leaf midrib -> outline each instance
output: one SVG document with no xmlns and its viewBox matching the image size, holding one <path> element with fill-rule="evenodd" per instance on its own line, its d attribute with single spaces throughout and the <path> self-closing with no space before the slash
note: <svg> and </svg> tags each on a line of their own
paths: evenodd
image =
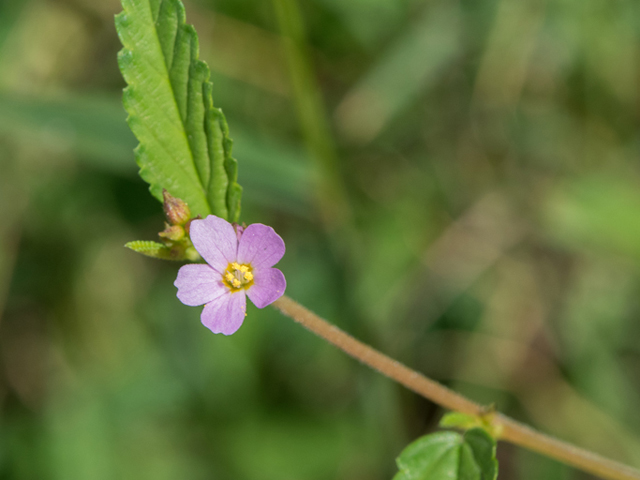
<svg viewBox="0 0 640 480">
<path fill-rule="evenodd" d="M 188 137 L 185 121 L 182 117 L 176 98 L 176 93 L 172 86 L 170 73 L 160 40 L 156 21 L 152 22 L 156 46 L 159 51 L 164 61 L 162 62 L 166 73 L 165 80 L 169 83 L 169 88 L 172 93 L 172 98 L 182 129 L 182 135 L 184 136 L 196 177 L 198 183 L 203 194 L 206 204 L 210 207 L 207 198 L 207 192 L 199 173 L 195 163 L 195 157 Z M 176 48 L 175 43 L 178 37 L 178 33 L 181 27 L 179 17 L 177 17 L 177 24 L 176 33 L 173 37 L 173 47 L 174 55 L 172 61 L 172 67 L 175 60 L 175 52 Z M 151 19 L 153 20 L 153 13 L 150 2 L 146 2 Z M 160 0 L 158 18 L 165 2 L 170 0 Z M 188 115 L 189 83 L 187 79 L 187 117 Z M 189 65 L 189 70 L 191 66 L 193 59 L 190 58 Z M 190 71 L 188 72 L 188 80 L 190 76 Z M 186 15 L 185 17 L 185 25 L 186 23 Z"/>
<path fill-rule="evenodd" d="M 166 143 L 162 140 L 150 129 L 145 125 L 141 126 L 161 145 L 163 149 L 174 161 L 174 162 L 178 167 L 181 170 L 186 174 L 187 178 L 191 178 L 191 176 L 189 172 L 186 167 L 180 164 L 180 162 L 176 161 L 174 156 L 170 154 L 170 149 L 166 148 Z M 204 188 L 200 182 L 196 181 L 195 183 L 198 185 L 198 189 L 202 192 L 206 204 L 208 205 L 206 198 L 206 192 Z M 196 170 L 196 178 L 200 178 L 199 177 Z M 190 181 L 190 182 L 194 182 L 193 178 Z"/>
</svg>

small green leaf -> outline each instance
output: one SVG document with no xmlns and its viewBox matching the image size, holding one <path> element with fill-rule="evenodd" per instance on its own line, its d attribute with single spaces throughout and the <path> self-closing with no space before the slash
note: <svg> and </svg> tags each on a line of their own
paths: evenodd
<svg viewBox="0 0 640 480">
<path fill-rule="evenodd" d="M 498 473 L 498 463 L 496 457 L 496 441 L 484 428 L 474 428 L 464 433 L 464 440 L 470 447 L 473 453 L 474 458 L 481 471 L 481 480 L 496 480 Z"/>
<path fill-rule="evenodd" d="M 447 428 L 459 428 L 464 430 L 476 427 L 479 427 L 482 423 L 480 417 L 472 415 L 469 415 L 457 412 L 447 412 L 442 418 L 439 423 L 440 427 Z"/>
<path fill-rule="evenodd" d="M 151 241 L 136 241 L 128 242 L 125 247 L 149 257 L 167 260 L 175 260 L 177 261 L 186 259 L 183 251 L 163 245 L 163 244 Z"/>
<path fill-rule="evenodd" d="M 161 201 L 163 188 L 187 202 L 194 215 L 206 216 L 211 213 L 231 221 L 239 219 L 241 188 L 237 182 L 237 162 L 232 156 L 232 144 L 223 112 L 213 106 L 209 67 L 199 59 L 199 44 L 195 29 L 186 23 L 185 10 L 180 0 L 122 0 L 123 12 L 116 16 L 116 27 L 124 48 L 118 58 L 121 71 L 128 85 L 124 92 L 123 102 L 129 115 L 128 124 L 140 143 L 135 151 L 141 177 L 149 183 L 152 194 Z"/>
<path fill-rule="evenodd" d="M 495 480 L 497 476 L 497 462 L 495 458 L 495 442 L 483 429 L 473 429 L 463 435 L 455 432 L 440 432 L 422 437 L 409 445 L 401 454 L 396 461 L 400 471 L 393 480 Z"/>
</svg>

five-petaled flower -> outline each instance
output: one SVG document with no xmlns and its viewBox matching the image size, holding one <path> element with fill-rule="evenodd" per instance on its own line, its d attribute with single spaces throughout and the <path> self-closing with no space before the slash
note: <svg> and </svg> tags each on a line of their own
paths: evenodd
<svg viewBox="0 0 640 480">
<path fill-rule="evenodd" d="M 246 314 L 246 294 L 258 308 L 263 308 L 278 299 L 284 293 L 286 286 L 285 278 L 281 271 L 272 267 L 281 259 L 285 252 L 285 245 L 282 239 L 271 227 L 261 224 L 252 224 L 245 228 L 234 226 L 222 218 L 211 215 L 204 219 L 191 221 L 190 234 L 192 244 L 208 264 L 189 264 L 181 267 L 174 285 L 178 288 L 177 296 L 182 303 L 191 306 L 205 305 L 201 315 L 202 323 L 213 332 L 229 335 L 237 331 L 241 325 Z"/>
</svg>

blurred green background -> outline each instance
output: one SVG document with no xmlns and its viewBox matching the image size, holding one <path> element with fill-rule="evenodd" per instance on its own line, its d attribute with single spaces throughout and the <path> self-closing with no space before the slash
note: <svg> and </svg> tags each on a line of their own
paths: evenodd
<svg viewBox="0 0 640 480">
<path fill-rule="evenodd" d="M 640 468 L 640 4 L 634 0 L 305 0 L 191 0 L 186 3 L 188 19 L 200 33 L 202 58 L 211 65 L 215 101 L 227 114 L 245 192 L 242 220 L 272 224 L 288 244 L 281 267 L 287 277 L 289 295 L 366 342 L 467 395 L 548 432 Z M 409 441 L 435 429 L 442 410 L 353 361 L 269 308 L 250 310 L 244 326 L 231 338 L 210 334 L 199 322 L 199 309 L 180 305 L 172 285 L 179 265 L 140 257 L 122 246 L 131 239 L 153 239 L 162 228 L 161 208 L 138 177 L 132 151 L 136 143 L 125 123 L 113 15 L 120 10 L 118 0 L 0 0 L 0 480 L 194 479 L 255 480 L 389 480 L 395 472 L 394 458 Z M 499 445 L 500 479 L 586 479 L 591 477 L 507 444 Z"/>
</svg>

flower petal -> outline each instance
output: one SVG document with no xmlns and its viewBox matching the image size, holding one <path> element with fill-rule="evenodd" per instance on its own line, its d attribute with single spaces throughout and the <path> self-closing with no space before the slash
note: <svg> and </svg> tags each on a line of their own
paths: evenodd
<svg viewBox="0 0 640 480">
<path fill-rule="evenodd" d="M 207 262 L 213 269 L 221 273 L 227 268 L 228 264 L 236 261 L 237 250 L 238 242 L 236 233 L 232 225 L 224 219 L 212 215 L 208 215 L 205 219 L 192 221 L 190 227 L 190 237 L 197 251 Z"/>
<path fill-rule="evenodd" d="M 225 335 L 230 335 L 236 332 L 242 324 L 246 314 L 246 296 L 243 290 L 233 293 L 227 290 L 225 294 L 206 304 L 202 312 L 201 317 L 202 323 L 214 333 L 222 333 Z"/>
<path fill-rule="evenodd" d="M 285 245 L 283 240 L 271 227 L 261 224 L 251 224 L 244 230 L 238 246 L 237 262 L 241 264 L 251 264 L 254 269 L 266 268 L 274 266 L 283 256 L 285 252 Z"/>
<path fill-rule="evenodd" d="M 254 284 L 247 290 L 247 294 L 253 303 L 259 308 L 263 308 L 276 300 L 282 296 L 286 288 L 286 281 L 284 275 L 279 269 L 273 268 L 258 270 L 254 270 Z"/>
<path fill-rule="evenodd" d="M 178 288 L 177 297 L 184 304 L 190 306 L 199 306 L 211 301 L 228 291 L 221 280 L 221 275 L 208 265 L 204 264 L 189 264 L 181 267 L 174 285 Z"/>
</svg>

